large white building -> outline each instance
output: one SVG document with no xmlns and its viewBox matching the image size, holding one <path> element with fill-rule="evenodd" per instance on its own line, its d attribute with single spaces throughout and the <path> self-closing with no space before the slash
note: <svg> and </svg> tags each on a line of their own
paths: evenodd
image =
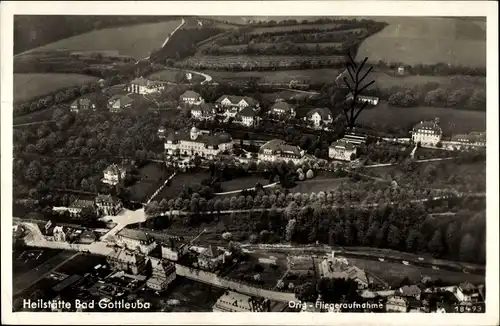
<svg viewBox="0 0 500 326">
<path fill-rule="evenodd" d="M 219 132 L 211 133 L 210 131 L 202 130 L 194 127 L 189 131 L 176 131 L 169 134 L 166 139 L 165 146 L 165 151 L 170 155 L 180 155 L 193 156 L 197 155 L 206 158 L 212 158 L 221 153 L 232 150 L 233 146 L 233 141 L 231 135 L 225 132 Z"/>
<path fill-rule="evenodd" d="M 356 146 L 352 143 L 345 139 L 341 139 L 332 143 L 329 147 L 329 157 L 336 160 L 350 161 L 356 156 L 357 150 Z"/>
<path fill-rule="evenodd" d="M 258 160 L 263 161 L 275 162 L 278 161 L 291 161 L 294 163 L 300 163 L 306 152 L 299 147 L 287 144 L 285 141 L 278 139 L 274 139 L 269 141 L 260 147 L 258 155 Z"/>
<path fill-rule="evenodd" d="M 372 96 L 358 95 L 357 98 L 358 103 L 367 103 L 373 106 L 376 106 L 379 102 L 379 98 L 374 96 Z M 351 93 L 349 93 L 346 98 L 348 100 L 352 101 L 354 98 L 353 94 Z"/>
<path fill-rule="evenodd" d="M 158 92 L 164 89 L 164 85 L 161 83 L 162 82 L 149 80 L 142 77 L 132 80 L 130 83 L 127 90 L 132 93 L 141 94 L 148 94 L 156 92 Z"/>
<path fill-rule="evenodd" d="M 412 137 L 412 141 L 424 145 L 436 146 L 440 142 L 442 138 L 442 129 L 439 127 L 437 119 L 433 121 L 422 121 L 414 126 L 412 132 L 411 131 Z"/>
<path fill-rule="evenodd" d="M 124 228 L 116 234 L 115 238 L 115 242 L 117 246 L 146 255 L 148 255 L 152 250 L 156 248 L 157 244 L 153 237 L 152 237 L 147 233 L 141 230 L 131 229 Z"/>
<path fill-rule="evenodd" d="M 200 94 L 194 91 L 189 90 L 185 92 L 180 96 L 180 102 L 189 105 L 200 105 L 205 102 L 204 101 Z"/>
<path fill-rule="evenodd" d="M 323 125 L 330 124 L 333 122 L 333 115 L 329 108 L 316 108 L 309 111 L 304 119 L 307 121 L 311 122 L 311 124 L 315 127 L 319 127 Z"/>
<path fill-rule="evenodd" d="M 119 183 L 125 179 L 126 174 L 126 170 L 124 167 L 116 165 L 117 164 L 112 164 L 105 169 L 103 173 L 103 177 L 102 182 L 111 185 L 115 185 Z"/>
</svg>

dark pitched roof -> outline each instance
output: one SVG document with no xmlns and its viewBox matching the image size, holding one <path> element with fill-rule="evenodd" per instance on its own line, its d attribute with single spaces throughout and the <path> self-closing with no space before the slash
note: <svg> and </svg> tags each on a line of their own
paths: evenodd
<svg viewBox="0 0 500 326">
<path fill-rule="evenodd" d="M 418 286 L 414 285 L 410 285 L 408 286 L 404 286 L 400 288 L 401 295 L 410 296 L 420 295 L 421 291 L 421 290 Z"/>
<path fill-rule="evenodd" d="M 298 146 L 289 145 L 284 141 L 280 139 L 274 139 L 267 142 L 259 148 L 259 153 L 263 153 L 265 149 L 271 149 L 273 154 L 278 154 L 278 152 L 283 153 L 291 154 L 295 155 L 300 156 L 301 150 Z"/>
<path fill-rule="evenodd" d="M 73 208 L 81 208 L 92 207 L 94 204 L 94 202 L 90 200 L 77 199 L 68 207 Z"/>
<path fill-rule="evenodd" d="M 214 146 L 225 143 L 228 143 L 232 141 L 231 135 L 225 132 L 217 132 L 212 134 L 200 134 L 194 141 L 203 143 L 206 145 Z M 168 140 L 175 141 L 185 140 L 186 141 L 193 141 L 191 139 L 190 132 L 185 130 L 175 131 L 169 133 L 166 139 Z"/>
<path fill-rule="evenodd" d="M 138 254 L 134 252 L 129 251 L 125 249 L 114 249 L 108 256 L 108 258 L 132 264 L 136 264 L 144 260 L 144 256 Z"/>
<path fill-rule="evenodd" d="M 355 148 L 354 144 L 345 139 L 339 139 L 331 144 L 330 147 L 331 148 L 344 148 L 347 150 L 354 150 Z"/>
<path fill-rule="evenodd" d="M 150 87 L 162 84 L 160 82 L 156 81 L 149 80 L 142 77 L 138 77 L 140 78 L 136 78 L 129 83 L 131 84 L 143 86 Z"/>
<path fill-rule="evenodd" d="M 271 107 L 271 111 L 276 110 L 282 110 L 286 112 L 288 112 L 292 110 L 293 108 L 293 106 L 286 102 L 282 101 L 278 102 L 277 102 Z"/>
<path fill-rule="evenodd" d="M 327 108 L 316 108 L 311 110 L 307 113 L 307 117 L 311 118 L 313 114 L 318 113 L 324 121 L 332 118 L 332 112 Z"/>
<path fill-rule="evenodd" d="M 147 233 L 145 231 L 133 229 L 123 228 L 117 235 L 127 238 L 142 241 L 148 241 L 152 239 L 152 237 Z"/>
<path fill-rule="evenodd" d="M 442 130 L 439 126 L 435 121 L 421 121 L 413 127 L 413 131 L 416 132 L 423 130 L 430 130 L 435 132 L 433 133 L 442 134 Z"/>
<path fill-rule="evenodd" d="M 108 103 L 112 105 L 118 102 L 120 106 L 125 106 L 132 103 L 133 101 L 133 99 L 127 95 L 126 95 L 120 94 L 122 95 L 115 95 L 111 97 L 108 101 Z"/>
<path fill-rule="evenodd" d="M 200 94 L 196 92 L 191 90 L 187 90 L 187 91 L 183 93 L 180 97 L 181 98 L 200 98 L 201 96 Z"/>
<path fill-rule="evenodd" d="M 237 115 L 237 116 L 242 117 L 252 117 L 252 118 L 256 116 L 257 115 L 255 111 L 250 107 L 246 107 L 240 111 Z"/>
<path fill-rule="evenodd" d="M 104 173 L 110 173 L 117 174 L 117 175 L 121 173 L 121 172 L 125 170 L 124 167 L 120 166 L 116 164 L 110 164 L 104 171 Z"/>
<path fill-rule="evenodd" d="M 209 245 L 209 246 L 207 249 L 200 253 L 201 256 L 211 258 L 215 258 L 225 253 L 223 251 L 218 249 L 218 248 L 213 249 L 212 245 Z"/>
<path fill-rule="evenodd" d="M 224 95 L 218 99 L 217 98 L 216 103 L 221 103 L 223 100 L 227 98 L 233 105 L 236 105 L 243 100 L 249 104 L 251 106 L 256 106 L 260 103 L 258 101 L 250 97 L 244 96 Z"/>
<path fill-rule="evenodd" d="M 214 114 L 216 113 L 215 108 L 212 104 L 208 103 L 202 103 L 201 105 L 193 107 L 191 110 L 191 112 L 196 111 L 200 111 L 202 115 L 209 115 Z"/>
<path fill-rule="evenodd" d="M 96 197 L 95 201 L 98 202 L 98 201 L 107 203 L 114 204 L 120 202 L 120 199 L 109 194 L 107 195 L 102 194 L 98 194 Z"/>
</svg>

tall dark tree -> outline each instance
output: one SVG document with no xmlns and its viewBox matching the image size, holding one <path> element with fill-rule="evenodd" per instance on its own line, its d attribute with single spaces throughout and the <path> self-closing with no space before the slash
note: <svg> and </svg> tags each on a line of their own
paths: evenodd
<svg viewBox="0 0 500 326">
<path fill-rule="evenodd" d="M 348 57 L 349 59 L 346 66 L 346 71 L 350 77 L 343 76 L 344 83 L 351 95 L 350 99 L 345 105 L 343 111 L 346 121 L 348 130 L 354 127 L 355 123 L 361 112 L 365 109 L 369 102 L 362 102 L 358 99 L 366 89 L 376 82 L 373 80 L 369 82 L 364 82 L 374 67 L 369 67 L 365 72 L 363 69 L 368 58 L 367 57 L 358 65 L 349 52 Z"/>
</svg>

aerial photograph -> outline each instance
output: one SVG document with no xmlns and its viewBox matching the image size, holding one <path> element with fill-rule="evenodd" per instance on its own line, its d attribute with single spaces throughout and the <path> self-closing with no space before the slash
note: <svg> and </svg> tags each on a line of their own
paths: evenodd
<svg viewBox="0 0 500 326">
<path fill-rule="evenodd" d="M 13 52 L 12 312 L 265 312 L 486 313 L 486 302 L 486 17 L 318 16 L 14 15 Z"/>
</svg>

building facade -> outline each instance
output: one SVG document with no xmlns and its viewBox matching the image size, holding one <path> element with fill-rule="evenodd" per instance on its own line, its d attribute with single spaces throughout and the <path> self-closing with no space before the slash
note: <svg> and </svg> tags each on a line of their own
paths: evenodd
<svg viewBox="0 0 500 326">
<path fill-rule="evenodd" d="M 345 139 L 341 139 L 336 141 L 329 146 L 329 157 L 335 160 L 350 161 L 354 159 L 357 153 L 357 149 L 355 145 Z"/>
<path fill-rule="evenodd" d="M 215 119 L 216 113 L 215 107 L 214 107 L 210 104 L 206 103 L 202 103 L 193 107 L 191 110 L 191 117 L 197 120 L 209 120 L 211 121 Z"/>
<path fill-rule="evenodd" d="M 113 186 L 117 184 L 122 182 L 125 179 L 126 175 L 126 169 L 122 166 L 118 166 L 117 164 L 113 164 L 109 166 L 103 171 L 103 177 L 102 182 Z"/>
<path fill-rule="evenodd" d="M 137 275 L 143 272 L 145 268 L 146 261 L 145 260 L 145 256 L 129 251 L 125 249 L 115 249 L 108 255 L 106 259 L 110 267 L 114 270 L 123 271 L 129 274 Z"/>
<path fill-rule="evenodd" d="M 286 102 L 282 100 L 277 100 L 274 105 L 270 108 L 269 113 L 272 117 L 276 117 L 282 119 L 286 119 L 295 118 L 296 114 L 295 108 L 293 106 Z"/>
<path fill-rule="evenodd" d="M 95 210 L 95 206 L 93 201 L 89 200 L 76 199 L 68 208 L 68 212 L 69 212 L 71 216 L 76 216 L 74 217 L 80 216 L 82 212 L 84 209 L 88 209 Z"/>
<path fill-rule="evenodd" d="M 408 300 L 405 298 L 401 296 L 395 295 L 387 297 L 386 307 L 386 311 L 389 312 L 398 312 L 403 313 L 408 312 L 409 305 L 408 304 Z"/>
<path fill-rule="evenodd" d="M 180 102 L 187 105 L 193 105 L 197 106 L 202 104 L 203 102 L 204 104 L 204 100 L 199 93 L 189 90 L 185 92 L 180 96 L 179 101 Z"/>
<path fill-rule="evenodd" d="M 411 138 L 414 143 L 419 143 L 423 145 L 431 146 L 435 146 L 441 141 L 442 137 L 442 130 L 439 126 L 437 120 L 433 121 L 422 121 L 414 126 L 411 133 Z"/>
<path fill-rule="evenodd" d="M 198 266 L 202 269 L 209 270 L 213 270 L 225 262 L 225 252 L 216 248 L 215 250 L 211 245 L 198 255 Z"/>
<path fill-rule="evenodd" d="M 146 285 L 150 288 L 156 291 L 165 291 L 168 287 L 168 285 L 174 281 L 176 277 L 176 268 L 174 263 L 161 259 L 151 258 L 152 276 L 147 280 Z"/>
<path fill-rule="evenodd" d="M 215 105 L 217 109 L 225 109 L 233 107 L 238 109 L 241 110 L 246 107 L 250 107 L 258 109 L 260 107 L 260 103 L 256 100 L 250 97 L 241 96 L 223 95 L 217 100 Z"/>
<path fill-rule="evenodd" d="M 183 131 L 177 131 L 169 134 L 164 145 L 166 153 L 170 155 L 201 156 L 201 157 L 210 159 L 226 151 L 231 151 L 233 147 L 233 141 L 230 134 L 223 132 L 219 132 L 213 133 L 193 127 L 189 132 Z"/>
<path fill-rule="evenodd" d="M 333 121 L 333 115 L 331 111 L 327 108 L 316 108 L 314 109 L 309 111 L 304 119 L 310 122 L 313 126 L 317 128 L 326 125 L 331 124 Z"/>
<path fill-rule="evenodd" d="M 236 122 L 244 126 L 249 127 L 257 126 L 259 123 L 259 117 L 253 108 L 249 107 L 246 107 L 236 114 Z"/>
<path fill-rule="evenodd" d="M 95 200 L 95 203 L 97 207 L 98 212 L 101 214 L 112 216 L 116 216 L 117 215 L 122 211 L 123 207 L 121 200 L 119 198 L 111 196 L 112 195 L 106 195 L 98 194 L 98 195 Z"/>
<path fill-rule="evenodd" d="M 110 112 L 115 113 L 119 113 L 123 111 L 123 110 L 131 107 L 133 103 L 133 99 L 130 97 L 126 95 L 115 95 L 108 100 L 107 105 Z"/>
<path fill-rule="evenodd" d="M 128 92 L 138 94 L 149 94 L 153 93 L 158 92 L 164 89 L 164 85 L 161 83 L 162 82 L 149 80 L 142 77 L 135 79 L 131 81 L 127 89 Z"/>
<path fill-rule="evenodd" d="M 115 239 L 115 243 L 120 247 L 122 247 L 132 251 L 136 251 L 142 253 L 140 254 L 148 255 L 152 250 L 156 248 L 157 244 L 153 237 L 149 236 L 149 234 L 141 230 L 123 228 L 120 232 L 116 234 Z"/>
<path fill-rule="evenodd" d="M 378 105 L 379 101 L 379 98 L 374 96 L 357 95 L 359 96 L 357 97 L 358 103 L 367 103 L 373 106 L 374 106 Z M 354 98 L 352 93 L 349 93 L 347 96 L 347 100 L 348 100 L 352 101 L 353 99 Z"/>
<path fill-rule="evenodd" d="M 177 261 L 187 254 L 189 250 L 189 245 L 186 243 L 182 243 L 174 238 L 170 238 L 170 239 L 161 245 L 162 258 L 167 259 L 171 261 Z"/>
<path fill-rule="evenodd" d="M 288 144 L 284 141 L 279 139 L 274 139 L 269 141 L 260 147 L 258 155 L 258 160 L 271 162 L 282 161 L 291 161 L 297 164 L 301 162 L 305 154 L 305 152 L 297 146 L 293 146 Z"/>
<path fill-rule="evenodd" d="M 72 102 L 70 106 L 70 111 L 76 113 L 80 112 L 81 111 L 95 110 L 96 109 L 96 105 L 89 99 L 85 97 L 82 97 Z"/>
<path fill-rule="evenodd" d="M 213 312 L 270 312 L 270 301 L 267 299 L 251 297 L 243 294 L 231 291 L 226 291 L 216 302 L 213 307 Z"/>
</svg>

